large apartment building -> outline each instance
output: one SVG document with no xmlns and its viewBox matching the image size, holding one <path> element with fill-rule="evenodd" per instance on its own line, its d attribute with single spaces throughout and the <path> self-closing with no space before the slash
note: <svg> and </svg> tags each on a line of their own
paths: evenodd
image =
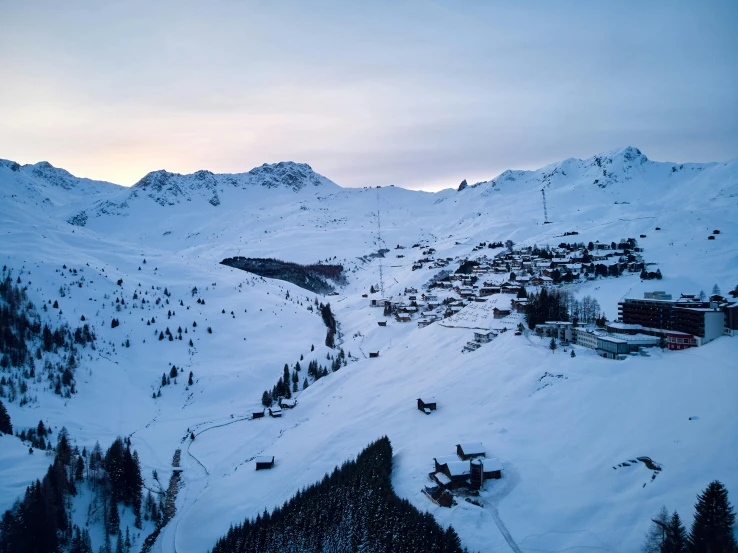
<svg viewBox="0 0 738 553">
<path fill-rule="evenodd" d="M 683 295 L 678 300 L 673 300 L 670 295 L 660 292 L 645 293 L 645 298 L 627 298 L 618 305 L 619 319 L 626 325 L 639 325 L 641 333 L 668 337 L 667 345 L 668 349 L 683 349 L 687 347 L 703 345 L 724 334 L 734 334 L 738 325 L 738 305 L 715 298 L 711 301 L 701 300 L 693 296 Z"/>
</svg>

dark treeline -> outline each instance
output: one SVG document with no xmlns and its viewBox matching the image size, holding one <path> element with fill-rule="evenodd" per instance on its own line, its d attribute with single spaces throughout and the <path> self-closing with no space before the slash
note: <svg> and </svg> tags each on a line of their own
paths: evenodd
<svg viewBox="0 0 738 553">
<path fill-rule="evenodd" d="M 11 420 L 6 408 L 5 407 L 1 400 L 0 403 L 0 433 L 11 434 L 12 436 L 13 430 Z"/>
<path fill-rule="evenodd" d="M 287 281 L 300 287 L 316 293 L 327 294 L 334 291 L 334 287 L 325 279 L 329 279 L 340 284 L 344 279 L 342 265 L 319 264 L 303 265 L 271 258 L 255 258 L 236 257 L 224 259 L 221 263 L 225 265 L 250 272 L 259 276 Z"/>
<path fill-rule="evenodd" d="M 86 482 L 95 492 L 92 507 L 96 509 L 105 528 L 105 541 L 101 549 L 102 553 L 112 553 L 111 536 L 117 536 L 116 549 L 123 546 L 124 540 L 120 525 L 119 504 L 132 507 L 137 528 L 141 527 L 142 504 L 141 493 L 143 484 L 137 453 L 130 448 L 130 441 L 118 437 L 104 455 L 98 443 L 89 454 L 85 448 L 81 451 L 71 443 L 66 429 L 62 428 L 58 434 L 54 460 L 43 479 L 38 480 L 27 488 L 24 496 L 16 501 L 12 508 L 6 511 L 0 520 L 0 553 L 56 553 L 64 550 L 70 553 L 93 553 L 89 532 L 72 523 L 69 497 L 77 495 L 79 486 Z M 151 508 L 147 506 L 145 518 L 149 518 Z"/>
<path fill-rule="evenodd" d="M 329 303 L 324 304 L 320 303 L 319 307 L 322 319 L 328 330 L 326 336 L 325 345 L 331 348 L 335 348 L 335 335 L 337 331 L 337 324 Z"/>
<path fill-rule="evenodd" d="M 567 295 L 561 293 L 556 289 L 543 288 L 540 292 L 529 295 L 525 315 L 529 328 L 534 329 L 536 325 L 544 323 L 547 321 L 569 321 L 569 315 L 567 301 Z"/>
<path fill-rule="evenodd" d="M 430 514 L 420 512 L 407 501 L 397 497 L 391 487 L 392 449 L 388 437 L 383 437 L 366 448 L 355 461 L 346 462 L 321 481 L 299 492 L 281 507 L 231 528 L 226 535 L 217 542 L 212 553 L 415 553 L 461 553 L 460 539 L 452 528 L 445 530 L 439 526 Z"/>
<path fill-rule="evenodd" d="M 43 364 L 43 370 L 51 388 L 56 393 L 66 397 L 75 392 L 74 372 L 77 366 L 77 347 L 84 347 L 90 342 L 94 350 L 95 336 L 87 324 L 72 331 L 68 325 L 64 324 L 55 328 L 43 323 L 34 305 L 28 298 L 25 289 L 20 287 L 20 277 L 14 282 L 8 267 L 3 267 L 4 278 L 0 279 L 0 371 L 11 374 L 0 379 L 0 397 L 5 397 L 12 402 L 19 397 L 24 405 L 27 401 L 28 381 L 36 378 L 37 366 L 45 357 L 46 353 L 55 353 L 64 358 L 63 362 L 58 359 L 54 362 L 48 357 Z M 54 302 L 52 309 L 58 309 L 58 302 Z M 44 310 L 49 310 L 44 303 Z"/>
</svg>

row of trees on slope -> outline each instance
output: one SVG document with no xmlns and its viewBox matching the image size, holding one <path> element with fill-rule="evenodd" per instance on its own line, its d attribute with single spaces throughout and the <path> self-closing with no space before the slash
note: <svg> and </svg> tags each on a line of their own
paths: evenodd
<svg viewBox="0 0 738 553">
<path fill-rule="evenodd" d="M 678 513 L 669 514 L 665 506 L 653 520 L 653 524 L 648 532 L 642 549 L 643 553 L 735 553 L 738 549 L 738 544 L 733 533 L 733 526 L 735 522 L 735 514 L 729 501 L 727 489 L 720 481 L 712 481 L 699 497 L 695 507 L 694 519 L 689 534 L 684 526 Z"/>
<path fill-rule="evenodd" d="M 525 313 L 526 318 L 529 328 L 534 329 L 536 325 L 551 321 L 568 321 L 572 319 L 585 323 L 595 323 L 603 327 L 606 320 L 597 300 L 588 295 L 579 300 L 565 290 L 544 288 L 539 292 L 529 295 Z"/>
<path fill-rule="evenodd" d="M 16 501 L 12 508 L 6 511 L 0 520 L 0 553 L 57 553 L 61 551 L 72 553 L 93 553 L 89 531 L 72 523 L 70 498 L 78 494 L 80 486 L 87 485 L 93 490 L 94 498 L 90 508 L 95 507 L 97 519 L 105 526 L 104 541 L 100 551 L 104 553 L 112 553 L 111 536 L 117 536 L 115 551 L 120 553 L 130 549 L 130 535 L 128 527 L 124 536 L 121 527 L 119 506 L 132 509 L 136 527 L 141 528 L 143 482 L 137 453 L 131 450 L 130 441 L 118 437 L 104 454 L 98 443 L 89 453 L 85 448 L 81 451 L 71 443 L 66 429 L 62 428 L 58 433 L 54 459 L 45 476 L 28 486 L 24 496 Z"/>
<path fill-rule="evenodd" d="M 392 467 L 392 448 L 388 438 L 384 437 L 369 445 L 354 461 L 347 461 L 320 482 L 303 489 L 281 507 L 232 527 L 225 536 L 217 541 L 211 553 L 418 553 L 462 553 L 460 541 L 453 528 L 443 529 L 430 514 L 420 512 L 407 501 L 398 497 L 392 489 L 390 478 Z"/>
<path fill-rule="evenodd" d="M 20 276 L 15 282 L 8 267 L 3 267 L 3 277 L 0 281 L 0 370 L 4 373 L 0 381 L 0 396 L 12 402 L 19 398 L 24 405 L 28 400 L 27 395 L 29 383 L 47 381 L 49 386 L 56 394 L 68 397 L 75 392 L 74 372 L 77 367 L 78 348 L 90 345 L 94 349 L 95 335 L 87 323 L 73 330 L 65 323 L 55 328 L 43 322 L 33 303 L 29 300 L 25 288 L 21 287 Z"/>
</svg>

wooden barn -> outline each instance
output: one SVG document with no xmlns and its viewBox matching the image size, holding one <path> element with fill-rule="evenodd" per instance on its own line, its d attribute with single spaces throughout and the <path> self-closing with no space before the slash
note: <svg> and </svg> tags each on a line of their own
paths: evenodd
<svg viewBox="0 0 738 553">
<path fill-rule="evenodd" d="M 379 353 L 378 351 L 376 352 L 369 352 L 369 358 L 377 358 L 379 357 Z"/>
<path fill-rule="evenodd" d="M 274 456 L 260 456 L 255 458 L 256 470 L 261 470 L 270 469 L 274 467 Z"/>
<path fill-rule="evenodd" d="M 485 457 L 485 449 L 482 443 L 465 443 L 463 444 L 457 444 L 457 454 L 462 460 L 467 460 L 478 457 Z"/>
<path fill-rule="evenodd" d="M 467 461 L 461 461 L 455 456 L 448 456 L 434 459 L 437 470 L 432 476 L 438 484 L 446 489 L 454 490 L 469 486 L 470 468 L 470 463 Z"/>
<path fill-rule="evenodd" d="M 420 398 L 417 399 L 417 405 L 418 409 L 426 414 L 430 414 L 430 412 L 437 409 L 436 398 L 428 397 L 424 399 Z"/>
<path fill-rule="evenodd" d="M 252 419 L 254 419 L 263 418 L 265 413 L 264 412 L 263 408 L 262 410 L 253 412 L 252 415 Z"/>
<path fill-rule="evenodd" d="M 502 470 L 503 468 L 501 463 L 498 459 L 494 458 L 485 458 L 481 459 L 483 466 L 483 474 L 485 480 L 490 479 L 498 479 L 502 478 Z"/>
<path fill-rule="evenodd" d="M 379 321 L 377 322 L 378 326 L 385 327 L 387 326 L 387 321 Z"/>
<path fill-rule="evenodd" d="M 296 399 L 289 399 L 281 398 L 279 402 L 279 406 L 283 409 L 287 408 L 288 409 L 292 409 L 296 406 L 297 402 Z"/>
<path fill-rule="evenodd" d="M 282 414 L 282 409 L 280 408 L 270 408 L 269 411 L 269 415 L 274 418 L 280 418 Z"/>
</svg>

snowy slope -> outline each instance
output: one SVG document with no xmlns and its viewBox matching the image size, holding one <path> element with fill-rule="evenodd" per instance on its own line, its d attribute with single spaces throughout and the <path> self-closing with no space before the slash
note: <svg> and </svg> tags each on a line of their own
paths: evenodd
<svg viewBox="0 0 738 553">
<path fill-rule="evenodd" d="M 51 309 L 42 316 L 77 324 L 83 314 L 99 335 L 97 352 L 87 351 L 77 375 L 79 393 L 66 401 L 37 385 L 38 404 L 8 406 L 15 428 L 30 427 L 42 418 L 58 429 L 65 425 L 81 446 L 129 434 L 141 457 L 148 485 L 154 468 L 166 479 L 174 449 L 183 446 L 184 486 L 178 498 L 178 513 L 157 542 L 158 551 L 205 551 L 235 521 L 276 506 L 384 433 L 391 438 L 396 453 L 393 480 L 397 493 L 456 528 L 466 546 L 475 551 L 505 551 L 508 547 L 496 525 L 501 521 L 523 551 L 581 549 L 636 550 L 650 518 L 663 503 L 689 519 L 695 496 L 714 477 L 738 495 L 738 462 L 736 339 L 722 338 L 698 350 L 662 353 L 616 363 L 577 348 L 577 358 L 551 352 L 536 338 L 506 333 L 473 353 L 460 353 L 476 327 L 499 323 L 488 314 L 493 303 L 467 308 L 446 326 L 390 323 L 384 329 L 375 322 L 384 318 L 360 296 L 378 282 L 378 259 L 369 256 L 381 248 L 391 249 L 382 263 L 387 294 L 397 294 L 409 286 L 420 288 L 440 269 L 411 270 L 425 247 L 434 247 L 436 259 L 475 256 L 474 246 L 489 239 L 539 245 L 636 237 L 665 278 L 656 285 L 632 275 L 571 285 L 574 294 L 595 296 L 612 319 L 619 299 L 657 288 L 674 293 L 708 291 L 717 282 L 725 292 L 738 283 L 738 162 L 678 165 L 651 161 L 632 147 L 581 160 L 568 160 L 534 171 L 508 171 L 488 182 L 433 194 L 397 188 L 344 189 L 299 163 L 269 164 L 238 175 L 150 173 L 132 188 L 78 178 L 44 164 L 25 166 L 0 161 L 0 263 L 14 269 L 36 304 L 58 299 L 62 313 Z M 328 297 L 339 321 L 343 348 L 357 359 L 298 394 L 298 407 L 280 419 L 245 420 L 280 376 L 284 363 L 326 361 L 325 326 L 311 306 L 315 295 L 285 282 L 264 279 L 218 264 L 233 255 L 276 258 L 303 263 L 329 260 L 344 264 L 349 281 L 338 296 Z M 463 502 L 451 510 L 435 507 L 420 493 L 435 456 L 449 454 L 461 441 L 481 441 L 504 463 L 505 479 L 487 484 L 482 508 Z M 0 453 L 0 488 L 15 494 L 45 470 L 38 457 L 27 465 L 20 442 Z M 152 398 L 172 364 L 194 373 L 195 384 L 187 390 L 184 377 Z M 639 456 L 649 456 L 665 468 L 655 481 L 643 466 L 611 468 Z M 437 396 L 440 410 L 427 418 L 415 408 L 415 399 L 425 393 Z M 262 453 L 278 457 L 274 471 L 255 473 L 251 459 Z M 186 329 L 183 340 L 158 340 L 158 331 Z M 544 225 L 540 188 L 545 188 L 551 224 Z M 715 228 L 722 230 L 715 241 L 706 240 Z M 377 241 L 378 208 L 383 240 Z M 379 359 L 367 359 L 368 351 L 380 351 Z M 117 311 L 115 298 L 123 298 L 126 306 Z M 14 499 L 3 492 L 3 509 Z"/>
</svg>

